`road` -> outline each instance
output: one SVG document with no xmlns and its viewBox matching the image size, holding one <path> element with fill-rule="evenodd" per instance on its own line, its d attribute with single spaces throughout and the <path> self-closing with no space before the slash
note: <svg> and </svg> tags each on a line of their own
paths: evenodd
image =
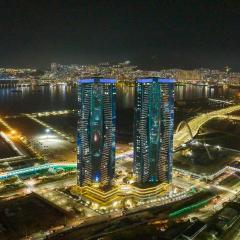
<svg viewBox="0 0 240 240">
<path fill-rule="evenodd" d="M 30 194 L 29 187 L 31 188 L 31 192 L 33 190 L 53 189 L 61 188 L 73 185 L 76 183 L 76 176 L 74 175 L 75 176 L 70 176 L 60 179 L 38 184 L 34 186 L 28 186 L 27 180 L 26 182 L 22 182 L 27 186 L 24 188 L 20 188 L 7 191 L 5 193 L 1 193 L 1 199 L 9 199 L 21 196 L 21 195 Z"/>
</svg>

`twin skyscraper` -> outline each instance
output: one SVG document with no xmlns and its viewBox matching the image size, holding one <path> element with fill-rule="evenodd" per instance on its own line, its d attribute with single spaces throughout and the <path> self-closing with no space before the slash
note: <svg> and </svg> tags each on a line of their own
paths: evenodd
<svg viewBox="0 0 240 240">
<path fill-rule="evenodd" d="M 138 184 L 171 182 L 172 178 L 173 133 L 174 125 L 174 79 L 153 78 L 137 79 L 135 86 L 135 102 L 134 131 L 133 135 L 134 141 L 134 164 L 133 168 Z M 115 155 L 116 143 L 115 139 L 116 133 L 116 80 L 112 79 L 95 78 L 89 79 L 82 79 L 78 81 L 78 102 L 79 100 L 78 138 L 77 143 L 78 147 L 77 154 L 78 183 L 80 186 L 89 185 L 96 183 L 103 185 L 111 185 L 114 178 L 115 170 Z"/>
</svg>

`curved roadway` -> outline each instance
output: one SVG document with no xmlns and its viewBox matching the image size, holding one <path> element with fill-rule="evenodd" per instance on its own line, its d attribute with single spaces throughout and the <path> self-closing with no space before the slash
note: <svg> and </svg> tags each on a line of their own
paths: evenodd
<svg viewBox="0 0 240 240">
<path fill-rule="evenodd" d="M 210 112 L 205 114 L 201 114 L 201 115 L 196 117 L 188 122 L 188 124 L 192 132 L 192 137 L 196 136 L 201 126 L 203 125 L 210 120 L 214 118 L 221 117 L 224 115 L 232 113 L 232 112 L 240 110 L 240 105 L 235 105 L 237 106 L 233 106 L 218 110 Z M 174 134 L 174 149 L 178 148 L 179 147 L 183 144 L 191 140 L 191 137 L 188 129 L 187 126 L 184 126 L 184 127 Z"/>
</svg>

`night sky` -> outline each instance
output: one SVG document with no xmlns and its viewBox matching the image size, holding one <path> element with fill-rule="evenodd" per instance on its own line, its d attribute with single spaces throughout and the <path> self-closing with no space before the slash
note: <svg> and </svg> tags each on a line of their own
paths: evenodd
<svg viewBox="0 0 240 240">
<path fill-rule="evenodd" d="M 201 67 L 218 68 L 220 69 L 227 65 L 240 72 L 240 0 L 171 0 L 167 1 L 161 0 L 123 0 L 119 1 L 109 0 L 84 1 L 58 0 L 0 0 L 0 66 L 37 67 L 48 67 L 52 61 L 65 64 L 76 63 L 85 64 L 110 61 L 115 62 L 127 60 L 140 66 L 158 70 L 162 68 L 184 68 L 189 69 Z"/>
</svg>

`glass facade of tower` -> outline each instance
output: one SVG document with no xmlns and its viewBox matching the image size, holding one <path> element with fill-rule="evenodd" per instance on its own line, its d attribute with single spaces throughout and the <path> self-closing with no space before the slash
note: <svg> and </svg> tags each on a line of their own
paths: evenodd
<svg viewBox="0 0 240 240">
<path fill-rule="evenodd" d="M 82 79 L 78 81 L 78 99 L 79 103 L 78 122 L 77 156 L 78 160 L 77 164 L 78 176 L 78 183 L 81 187 L 86 184 L 99 183 L 103 185 L 109 185 L 114 177 L 115 167 L 115 152 L 116 118 L 116 93 L 115 80 L 113 79 L 93 78 L 91 79 Z"/>
<path fill-rule="evenodd" d="M 138 183 L 154 183 L 171 182 L 172 178 L 172 168 L 173 146 L 174 116 L 174 79 L 147 78 L 145 79 L 140 79 L 136 81 L 135 102 L 134 138 L 134 171 L 137 177 Z"/>
</svg>

